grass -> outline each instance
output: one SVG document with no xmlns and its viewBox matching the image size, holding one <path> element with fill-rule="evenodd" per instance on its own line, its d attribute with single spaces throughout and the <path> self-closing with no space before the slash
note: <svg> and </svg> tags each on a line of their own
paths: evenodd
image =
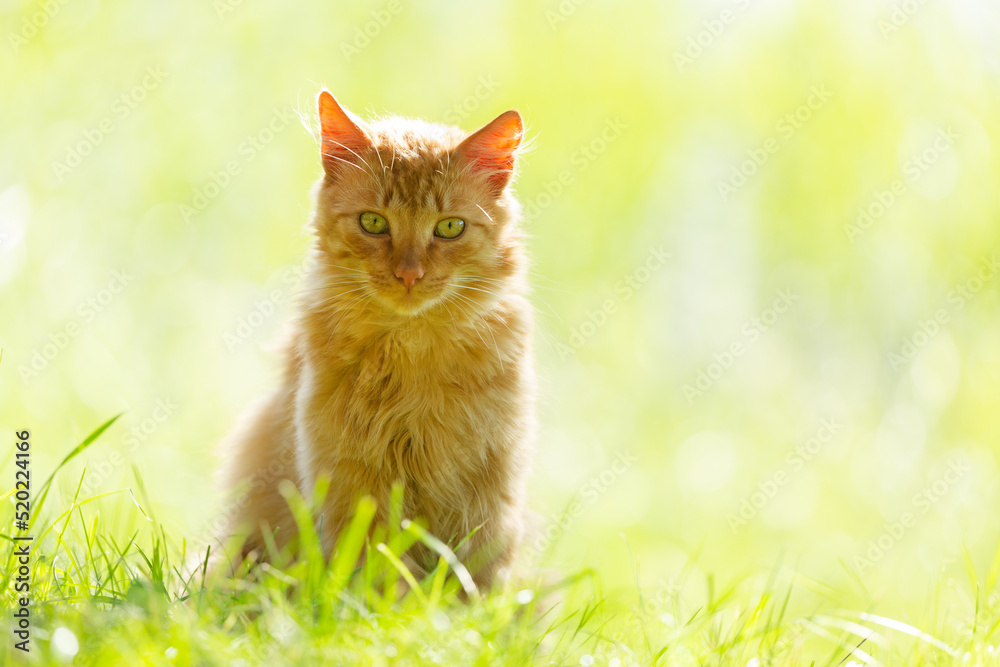
<svg viewBox="0 0 1000 667">
<path fill-rule="evenodd" d="M 599 572 L 561 573 L 554 583 L 526 580 L 481 597 L 470 586 L 463 567 L 446 547 L 404 517 L 368 533 L 376 507 L 364 498 L 329 563 L 321 557 L 310 511 L 323 490 L 309 503 L 284 488 L 303 535 L 298 556 L 272 550 L 272 562 L 239 579 L 211 575 L 203 568 L 185 575 L 192 547 L 148 513 L 139 474 L 134 488 L 81 499 L 78 493 L 58 511 L 46 511 L 53 480 L 64 466 L 87 449 L 114 422 L 112 418 L 75 447 L 36 493 L 33 524 L 32 655 L 36 664 L 121 665 L 644 665 L 997 665 L 1000 654 L 990 643 L 1000 623 L 1000 552 L 983 578 L 968 564 L 969 607 L 956 613 L 931 599 L 923 627 L 880 616 L 875 604 L 861 610 L 843 609 L 846 595 L 780 567 L 719 588 L 712 577 L 696 582 L 685 570 L 670 584 L 655 589 L 604 593 Z M 399 559 L 419 539 L 442 555 L 437 569 L 418 583 Z M 3 590 L 12 591 L 17 571 L 12 540 L 5 535 Z M 2 654 L 6 663 L 23 656 L 9 640 Z M 114 517 L 107 525 L 98 506 L 111 502 Z M 3 509 L 5 525 L 13 525 L 13 502 Z M 406 594 L 398 595 L 400 578 L 410 583 Z"/>
</svg>

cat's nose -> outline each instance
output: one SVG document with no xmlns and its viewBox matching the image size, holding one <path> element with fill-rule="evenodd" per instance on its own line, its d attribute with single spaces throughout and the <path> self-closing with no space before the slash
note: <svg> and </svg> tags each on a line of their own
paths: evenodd
<svg viewBox="0 0 1000 667">
<path fill-rule="evenodd" d="M 403 283 L 407 290 L 411 289 L 417 281 L 421 279 L 423 275 L 423 269 L 418 265 L 416 266 L 401 266 L 397 268 L 396 275 Z"/>
</svg>

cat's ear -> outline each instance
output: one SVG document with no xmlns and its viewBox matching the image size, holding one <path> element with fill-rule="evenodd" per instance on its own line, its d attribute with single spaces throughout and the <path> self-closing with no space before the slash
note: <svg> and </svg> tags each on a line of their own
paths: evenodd
<svg viewBox="0 0 1000 667">
<path fill-rule="evenodd" d="M 324 90 L 320 93 L 318 103 L 322 138 L 321 147 L 324 169 L 329 174 L 343 166 L 346 161 L 355 164 L 360 160 L 361 151 L 372 147 L 372 142 L 352 115 L 342 107 L 328 91 Z"/>
<path fill-rule="evenodd" d="M 523 124 L 520 114 L 514 110 L 509 110 L 469 136 L 456 149 L 456 155 L 469 163 L 472 171 L 485 176 L 489 184 L 498 194 L 503 191 L 513 175 L 516 153 L 523 139 Z"/>
</svg>

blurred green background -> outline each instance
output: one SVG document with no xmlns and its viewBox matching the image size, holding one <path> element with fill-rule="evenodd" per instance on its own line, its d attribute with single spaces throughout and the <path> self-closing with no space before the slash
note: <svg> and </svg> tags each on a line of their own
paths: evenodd
<svg viewBox="0 0 1000 667">
<path fill-rule="evenodd" d="M 79 439 L 118 411 L 125 416 L 59 480 L 65 498 L 86 466 L 85 493 L 135 486 L 131 466 L 138 468 L 156 517 L 196 541 L 219 498 L 210 486 L 214 446 L 249 400 L 273 385 L 279 365 L 269 346 L 289 311 L 309 239 L 310 188 L 322 169 L 307 127 L 321 85 L 359 115 L 395 113 L 476 128 L 509 107 L 522 110 L 537 146 L 521 163 L 517 191 L 526 208 L 539 326 L 540 424 L 531 503 L 548 521 L 537 549 L 557 548 L 545 561 L 560 568 L 597 567 L 609 587 L 632 587 L 634 555 L 643 587 L 672 586 L 685 565 L 725 582 L 779 566 L 857 606 L 875 597 L 888 614 L 922 609 L 939 584 L 959 597 L 963 550 L 984 570 L 999 538 L 1000 374 L 998 146 L 1000 142 L 1000 12 L 988 0 L 871 2 L 562 0 L 473 3 L 415 0 L 285 5 L 254 0 L 164 4 L 57 0 L 3 3 L 0 121 L 0 364 L 3 432 L 32 429 L 35 475 L 42 479 Z M 110 497 L 101 510 L 131 526 L 129 504 Z"/>
</svg>

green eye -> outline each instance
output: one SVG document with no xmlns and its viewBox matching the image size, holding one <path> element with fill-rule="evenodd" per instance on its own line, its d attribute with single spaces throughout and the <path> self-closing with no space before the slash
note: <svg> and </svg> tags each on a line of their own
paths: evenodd
<svg viewBox="0 0 1000 667">
<path fill-rule="evenodd" d="M 389 228 L 388 222 L 384 216 L 371 212 L 364 212 L 359 217 L 360 225 L 364 231 L 373 234 L 384 234 L 388 232 Z"/>
<path fill-rule="evenodd" d="M 458 218 L 447 218 L 438 222 L 433 235 L 447 239 L 455 239 L 463 233 L 465 226 L 465 221 Z"/>
</svg>

